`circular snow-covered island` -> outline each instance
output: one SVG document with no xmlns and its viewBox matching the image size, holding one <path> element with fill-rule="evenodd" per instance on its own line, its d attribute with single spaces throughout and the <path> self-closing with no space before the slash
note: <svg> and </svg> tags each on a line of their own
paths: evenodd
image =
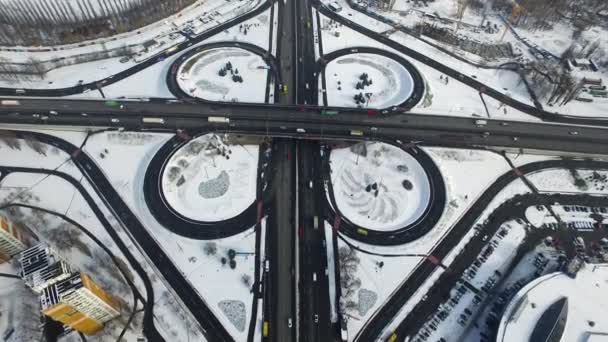
<svg viewBox="0 0 608 342">
<path fill-rule="evenodd" d="M 394 231 L 408 226 L 421 218 L 428 209 L 431 197 L 431 184 L 428 176 L 420 162 L 409 153 L 400 148 L 385 143 L 373 142 L 365 142 L 352 145 L 346 148 L 332 149 L 330 154 L 331 180 L 335 204 L 341 215 L 353 224 L 363 228 L 383 232 Z"/>
<path fill-rule="evenodd" d="M 237 102 L 264 103 L 267 80 L 268 74 L 271 68 L 261 56 L 245 49 L 234 47 L 220 47 L 203 50 L 190 56 L 179 65 L 175 74 L 177 85 L 181 91 L 192 97 L 210 101 Z"/>
<path fill-rule="evenodd" d="M 162 171 L 161 188 L 164 199 L 170 207 L 180 215 L 190 220 L 205 222 L 218 222 L 232 218 L 244 212 L 256 199 L 256 187 L 259 145 L 228 145 L 217 134 L 207 134 L 193 139 L 176 151 L 167 161 Z"/>
<path fill-rule="evenodd" d="M 338 57 L 332 60 L 325 66 L 327 106 L 351 107 L 387 108 L 405 103 L 414 94 L 414 80 L 409 70 L 401 63 L 394 59 L 377 54 L 365 53 L 355 53 Z M 319 88 L 322 88 L 321 78 L 319 80 Z"/>
</svg>

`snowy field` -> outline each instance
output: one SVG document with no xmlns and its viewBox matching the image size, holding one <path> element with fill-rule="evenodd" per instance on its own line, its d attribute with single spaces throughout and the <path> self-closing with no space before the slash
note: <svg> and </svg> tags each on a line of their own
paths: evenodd
<svg viewBox="0 0 608 342">
<path fill-rule="evenodd" d="M 258 152 L 258 145 L 228 145 L 221 137 L 214 134 L 207 134 L 194 139 L 189 142 L 173 154 L 163 169 L 162 187 L 164 195 L 169 205 L 183 216 L 196 221 L 217 222 L 234 217 L 241 213 L 254 202 L 256 195 Z"/>
<path fill-rule="evenodd" d="M 87 145 L 87 150 L 108 176 L 117 190 L 154 237 L 196 290 L 207 303 L 213 312 L 237 341 L 246 341 L 247 329 L 252 314 L 251 309 L 253 295 L 245 280 L 253 282 L 254 274 L 255 233 L 253 228 L 229 238 L 207 241 L 194 240 L 177 235 L 168 230 L 156 221 L 147 207 L 143 194 L 143 179 L 149 162 L 160 147 L 172 136 L 168 134 L 134 133 L 124 133 L 110 132 L 92 136 Z M 230 259 L 227 254 L 230 249 L 242 254 L 235 255 L 236 264 L 234 270 L 227 264 L 222 263 L 222 258 Z M 179 303 L 167 296 L 169 307 L 179 307 Z M 180 341 L 187 341 L 186 331 L 179 331 Z M 168 316 L 167 325 L 170 331 L 174 325 Z M 262 235 L 265 228 L 265 220 L 261 220 Z M 252 152 L 257 159 L 257 145 Z M 246 323 L 243 329 L 243 319 Z"/>
<path fill-rule="evenodd" d="M 573 172 L 565 169 L 552 169 L 535 172 L 529 175 L 528 179 L 542 192 L 579 193 L 583 193 L 599 195 L 604 195 L 608 194 L 608 188 L 606 181 L 608 178 L 608 171 L 602 170 L 598 171 L 578 169 Z"/>
<path fill-rule="evenodd" d="M 428 66 L 353 30 L 332 21 L 321 13 L 321 39 L 323 43 L 323 53 L 327 53 L 341 49 L 365 46 L 380 48 L 397 54 L 407 59 L 419 71 L 425 82 L 425 93 L 422 99 L 412 111 L 416 113 L 478 117 L 488 117 L 514 120 L 539 121 L 536 118 L 516 110 L 486 96 L 485 99 L 489 109 L 487 113 L 478 91 L 452 78 L 447 79 L 444 74 Z M 524 86 L 513 72 L 506 71 L 497 71 L 478 68 L 454 59 L 423 42 L 398 31 L 391 34 L 390 38 L 405 46 L 412 48 L 467 74 L 474 75 L 480 80 L 499 91 L 510 96 L 519 96 L 520 100 L 531 103 Z M 389 26 L 356 11 L 349 9 L 345 3 L 340 14 L 376 32 L 391 32 Z M 328 80 L 328 88 L 332 85 Z"/>
<path fill-rule="evenodd" d="M 86 83 L 101 80 L 120 72 L 160 53 L 187 39 L 176 31 L 185 30 L 191 30 L 195 36 L 203 33 L 223 23 L 253 10 L 262 4 L 261 0 L 245 1 L 200 0 L 172 16 L 167 18 L 161 22 L 154 23 L 136 30 L 106 38 L 97 39 L 78 44 L 54 46 L 52 50 L 47 47 L 20 47 L 0 48 L 0 57 L 4 58 L 6 63 L 27 63 L 33 59 L 44 62 L 61 59 L 61 64 L 70 59 L 72 65 L 59 67 L 45 74 L 44 78 L 20 76 L 16 78 L 6 75 L 0 75 L 0 87 L 44 89 L 49 89 L 74 86 L 80 79 Z M 87 54 L 102 53 L 125 47 L 129 47 L 128 61 L 121 63 L 119 58 L 100 59 L 82 64 L 78 57 Z M 260 40 L 257 31 L 261 33 L 267 30 L 268 23 L 264 23 L 261 30 L 252 30 L 250 35 L 246 39 Z M 151 40 L 156 40 L 157 44 L 144 50 L 142 43 Z M 241 34 L 233 34 L 234 38 Z M 264 13 L 268 16 L 269 10 Z"/>
<path fill-rule="evenodd" d="M 365 228 L 382 231 L 390 231 L 404 227 L 418 219 L 427 207 L 430 199 L 430 185 L 425 171 L 418 161 L 407 152 L 397 147 L 383 143 L 360 143 L 347 148 L 333 149 L 330 154 L 331 176 L 336 204 L 341 213 L 353 223 Z"/>
<path fill-rule="evenodd" d="M 157 276 L 137 247 L 133 243 L 130 237 L 97 195 L 91 186 L 76 167 L 69 161 L 70 157 L 54 147 L 29 141 L 4 139 L 1 144 L 4 160 L 3 165 L 10 166 L 42 167 L 67 173 L 81 182 L 115 230 L 121 239 L 149 275 L 157 300 L 155 307 L 155 322 L 161 334 L 168 340 L 183 342 L 190 340 L 205 341 L 188 313 L 184 311 L 181 305 L 167 289 L 162 278 Z M 94 235 L 117 256 L 128 274 L 134 275 L 134 281 L 140 292 L 145 293 L 143 285 L 136 273 L 125 260 L 121 253 L 81 195 L 68 183 L 59 177 L 30 174 L 15 173 L 3 179 L 0 189 L 0 197 L 6 202 L 31 204 L 64 214 L 80 223 Z M 125 311 L 130 309 L 132 296 L 126 290 L 113 264 L 97 245 L 55 216 L 43 214 L 29 215 L 25 215 L 28 226 L 35 228 L 45 227 L 38 231 L 44 239 L 55 245 L 67 243 L 72 248 L 65 248 L 66 253 L 70 253 L 74 266 L 87 272 L 105 289 L 122 299 Z M 112 168 L 121 176 L 116 178 L 116 185 L 124 189 L 133 184 L 133 169 L 128 166 L 134 155 L 132 150 L 113 155 L 121 156 Z M 102 333 L 88 340 L 96 342 L 115 341 L 125 323 L 126 316 L 123 312 L 122 317 L 107 324 Z M 80 144 L 86 135 L 82 132 L 74 131 L 51 131 L 74 144 Z M 137 315 L 132 327 L 125 336 L 125 340 L 134 340 L 140 335 L 142 315 Z M 112 147 L 104 141 L 105 145 L 99 145 L 95 148 L 102 153 L 108 153 L 112 156 Z M 140 140 L 134 138 L 124 145 L 139 147 Z M 93 156 L 96 160 L 111 159 L 106 156 Z M 93 140 L 106 135 L 114 132 L 91 136 Z M 139 137 L 150 135 L 144 134 L 135 134 Z"/>
<path fill-rule="evenodd" d="M 346 0 L 338 0 L 345 9 L 340 13 L 359 23 L 365 22 L 367 27 L 390 36 L 394 40 L 420 51 L 429 50 L 430 55 L 434 49 L 436 58 L 447 64 L 462 64 L 457 70 L 470 70 L 478 79 L 500 91 L 504 87 L 510 89 L 507 95 L 528 103 L 529 97 L 516 74 L 512 74 L 516 82 L 505 79 L 486 79 L 483 71 L 470 64 L 497 66 L 506 62 L 531 63 L 554 70 L 562 68 L 558 62 L 559 57 L 570 50 L 572 58 L 593 59 L 596 64 L 600 66 L 599 70 L 586 77 L 603 79 L 605 84 L 608 77 L 608 30 L 605 24 L 606 19 L 594 18 L 585 22 L 585 29 L 580 29 L 580 21 L 567 19 L 578 17 L 571 11 L 559 12 L 559 22 L 554 18 L 548 18 L 548 27 L 540 29 L 534 25 L 534 14 L 527 16 L 526 10 L 522 14 L 524 20 L 513 20 L 512 29 L 507 29 L 504 21 L 509 15 L 508 11 L 501 13 L 492 8 L 491 3 L 487 1 L 485 7 L 465 6 L 460 20 L 458 14 L 459 2 L 455 0 L 415 1 L 400 0 L 395 2 L 392 9 L 386 10 L 374 8 L 369 11 L 414 30 L 416 25 L 422 23 L 441 29 L 446 29 L 468 43 L 458 46 L 424 35 L 419 39 L 399 31 L 395 32 L 378 24 L 379 21 L 349 8 Z M 571 101 L 564 105 L 545 106 L 548 111 L 577 116 L 589 116 L 606 117 L 608 101 L 600 96 L 592 97 L 583 92 L 577 95 L 592 98 L 594 102 Z M 551 90 L 545 90 L 552 87 L 545 82 L 544 87 L 533 86 L 543 105 L 547 105 Z M 509 44 L 512 55 L 493 54 L 493 46 Z M 446 49 L 471 63 L 461 62 L 450 56 L 441 53 L 430 44 Z M 573 75 L 577 84 L 584 76 L 575 71 Z M 541 20 L 546 19 L 541 15 L 535 14 Z M 481 47 L 471 49 L 471 45 L 478 45 Z M 590 12 L 597 12 L 592 8 L 588 8 Z M 468 44 L 468 48 L 461 47 Z"/>
<path fill-rule="evenodd" d="M 266 85 L 268 73 L 268 66 L 262 57 L 246 50 L 236 48 L 226 47 L 207 50 L 193 56 L 185 61 L 180 67 L 177 73 L 177 81 L 180 88 L 191 96 L 212 101 L 241 102 L 263 102 Z M 231 67 L 226 70 L 229 62 Z"/>
<path fill-rule="evenodd" d="M 328 63 L 325 69 L 327 88 L 328 106 L 334 106 L 351 107 L 360 106 L 355 103 L 354 96 L 360 93 L 364 94 L 371 93 L 370 97 L 365 96 L 366 100 L 361 106 L 376 108 L 384 108 L 404 103 L 411 95 L 414 87 L 413 80 L 409 72 L 397 62 L 389 58 L 375 54 L 357 53 L 340 57 Z M 362 89 L 356 89 L 356 85 L 361 82 L 360 78 L 363 73 L 368 74 L 372 84 Z"/>
<path fill-rule="evenodd" d="M 567 318 L 561 341 L 583 341 L 588 335 L 592 335 L 589 340 L 605 340 L 605 333 L 608 329 L 608 320 L 604 314 L 608 305 L 608 298 L 605 293 L 605 287 L 608 282 L 608 264 L 585 264 L 577 274 L 576 278 L 572 278 L 563 273 L 553 273 L 537 279 L 520 290 L 507 307 L 499 328 L 497 341 L 501 342 L 529 340 L 536 323 L 551 304 L 563 297 L 568 297 L 567 310 Z"/>
<path fill-rule="evenodd" d="M 407 278 L 424 256 L 407 255 L 396 257 L 385 257 L 368 254 L 350 248 L 342 239 L 338 239 L 340 266 L 340 281 L 341 291 L 340 306 L 347 321 L 347 328 L 349 337 L 354 337 L 372 316 L 390 297 L 393 292 Z M 332 226 L 325 221 L 326 235 L 331 235 Z"/>
<path fill-rule="evenodd" d="M 172 63 L 184 53 L 197 47 L 211 42 L 224 41 L 233 41 L 250 43 L 266 49 L 269 43 L 268 27 L 256 27 L 250 30 L 246 34 L 242 31 L 237 26 L 221 32 L 208 39 L 185 50 L 180 54 L 176 54 L 141 71 L 127 78 L 103 88 L 104 95 L 109 98 L 117 98 L 122 96 L 135 98 L 140 97 L 155 97 L 174 98 L 174 95 L 169 91 L 166 80 L 166 75 L 170 70 Z M 268 19 L 263 20 L 262 18 L 269 18 L 270 9 L 263 13 L 243 23 L 243 25 L 248 25 L 252 26 L 256 24 L 263 26 L 268 24 Z M 77 98 L 101 98 L 101 94 L 95 90 L 87 93 L 71 96 Z M 260 102 L 264 101 L 264 95 L 262 91 L 259 97 L 254 102 Z M 74 68 L 80 68 L 78 65 Z"/>
</svg>

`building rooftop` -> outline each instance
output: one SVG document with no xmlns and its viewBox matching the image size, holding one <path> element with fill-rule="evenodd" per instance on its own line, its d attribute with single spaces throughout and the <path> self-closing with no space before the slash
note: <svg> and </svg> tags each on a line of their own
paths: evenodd
<svg viewBox="0 0 608 342">
<path fill-rule="evenodd" d="M 608 318 L 605 314 L 608 310 L 608 298 L 606 294 L 608 290 L 608 264 L 595 265 L 585 264 L 577 274 L 575 278 L 570 277 L 563 273 L 553 273 L 539 278 L 527 285 L 518 292 L 506 309 L 501 320 L 497 336 L 497 342 L 518 341 L 532 341 L 532 335 L 538 336 L 542 335 L 554 341 L 584 341 L 588 338 L 607 338 L 608 328 Z M 550 328 L 544 334 L 540 334 L 543 326 Z M 559 332 L 563 325 L 563 333 Z M 551 322 L 546 320 L 555 320 Z"/>
</svg>

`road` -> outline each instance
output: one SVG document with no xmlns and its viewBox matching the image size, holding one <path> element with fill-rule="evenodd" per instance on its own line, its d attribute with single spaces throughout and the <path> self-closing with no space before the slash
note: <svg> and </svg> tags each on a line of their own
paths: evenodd
<svg viewBox="0 0 608 342">
<path fill-rule="evenodd" d="M 296 8 L 293 0 L 279 0 L 279 10 L 277 40 L 277 58 L 279 62 L 282 85 L 288 86 L 286 94 L 279 86 L 275 96 L 275 101 L 281 104 L 288 105 L 295 103 L 296 86 L 294 77 L 297 64 L 296 50 L 298 46 L 293 42 L 297 40 Z"/>
<path fill-rule="evenodd" d="M 300 300 L 301 324 L 300 331 L 301 341 L 310 342 L 334 341 L 336 332 L 333 328 L 331 321 L 330 309 L 329 284 L 327 270 L 327 263 L 326 244 L 324 230 L 324 214 L 323 209 L 325 190 L 320 175 L 320 147 L 317 142 L 305 141 L 298 141 L 299 175 L 298 185 L 301 189 L 298 193 L 299 199 L 299 225 L 298 229 L 300 250 Z"/>
<path fill-rule="evenodd" d="M 273 197 L 268 221 L 267 230 L 269 237 L 269 243 L 270 303 L 265 304 L 271 307 L 269 336 L 272 342 L 286 342 L 295 341 L 296 328 L 295 301 L 295 248 L 294 244 L 295 238 L 295 205 L 294 200 L 295 196 L 295 145 L 293 140 L 286 140 L 276 139 L 273 143 L 274 148 L 273 155 L 273 176 L 271 185 Z M 291 327 L 289 323 L 291 319 Z"/>
<path fill-rule="evenodd" d="M 604 153 L 608 151 L 608 137 L 606 128 L 565 124 L 550 124 L 538 122 L 495 120 L 486 120 L 487 124 L 477 126 L 472 118 L 403 113 L 396 115 L 378 115 L 370 116 L 360 110 L 351 109 L 332 116 L 320 115 L 317 108 L 305 108 L 302 113 L 300 106 L 280 105 L 269 105 L 251 106 L 245 105 L 223 106 L 217 105 L 144 102 L 127 102 L 125 108 L 109 108 L 101 101 L 32 99 L 20 99 L 20 106 L 0 106 L 0 123 L 19 123 L 23 124 L 101 127 L 122 127 L 135 130 L 146 129 L 174 131 L 178 129 L 190 129 L 195 131 L 205 129 L 219 129 L 230 132 L 243 132 L 267 134 L 275 136 L 344 138 L 359 139 L 371 139 L 408 142 L 412 140 L 421 141 L 428 145 L 449 145 L 455 147 L 493 146 L 587 153 Z M 229 116 L 230 125 L 205 121 L 207 116 Z M 165 123 L 143 122 L 144 117 L 162 118 Z M 360 131 L 362 135 L 352 136 L 352 130 Z M 52 109 L 57 115 L 46 114 Z M 297 131 L 301 127 L 305 132 Z"/>
</svg>

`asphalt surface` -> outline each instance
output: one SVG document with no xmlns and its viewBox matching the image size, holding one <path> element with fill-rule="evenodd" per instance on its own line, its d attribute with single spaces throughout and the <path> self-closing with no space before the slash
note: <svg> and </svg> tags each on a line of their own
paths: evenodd
<svg viewBox="0 0 608 342">
<path fill-rule="evenodd" d="M 27 135 L 47 144 L 54 146 L 72 156 L 72 161 L 87 179 L 96 193 L 130 235 L 139 245 L 145 255 L 163 276 L 172 289 L 192 314 L 199 324 L 208 340 L 217 341 L 233 341 L 233 339 L 213 314 L 204 301 L 186 279 L 182 273 L 170 260 L 156 241 L 129 208 L 96 164 L 87 154 L 82 152 L 79 148 L 64 140 L 56 137 L 34 132 L 28 132 Z M 105 218 L 93 200 L 79 182 L 70 176 L 57 171 L 20 168 L 10 168 L 14 171 L 51 174 L 61 177 L 76 187 L 85 199 L 119 247 L 130 263 L 143 280 L 146 290 L 148 303 L 154 303 L 153 290 L 146 273 L 119 238 Z M 152 306 L 150 305 L 145 308 L 148 312 L 144 324 L 150 329 L 147 333 L 151 336 L 153 341 L 163 340 L 153 326 Z M 23 134 L 16 131 L 10 131 L 15 134 Z"/>
<path fill-rule="evenodd" d="M 355 240 L 374 245 L 401 245 L 415 240 L 421 237 L 434 228 L 443 213 L 446 203 L 446 190 L 442 174 L 431 158 L 423 151 L 413 146 L 405 149 L 409 154 L 421 164 L 426 173 L 429 184 L 430 193 L 429 202 L 424 211 L 418 219 L 404 227 L 389 231 L 380 231 L 357 226 L 341 213 L 336 203 L 333 188 L 333 184 L 331 180 L 330 151 L 324 154 L 321 168 L 323 172 L 320 178 L 327 184 L 328 190 L 328 196 L 318 199 L 324 202 L 329 222 L 334 222 L 336 217 L 339 216 L 340 222 L 339 231 L 343 234 Z M 367 232 L 363 235 L 359 231 L 360 227 Z"/>
<path fill-rule="evenodd" d="M 357 335 L 353 341 L 374 341 L 380 337 L 383 330 L 387 323 L 392 321 L 399 311 L 417 290 L 439 266 L 428 259 L 424 259 L 400 286 L 394 291 L 392 296 L 366 323 Z M 439 261 L 444 258 L 472 227 L 475 222 L 498 192 L 519 176 L 512 170 L 501 176 L 491 185 L 486 190 L 443 238 L 429 253 Z M 539 170 L 560 167 L 607 168 L 608 163 L 593 161 L 557 160 L 530 163 L 518 168 L 524 174 Z M 397 329 L 399 337 L 409 333 Z"/>
<path fill-rule="evenodd" d="M 297 141 L 298 148 L 299 174 L 298 180 L 299 192 L 299 225 L 298 229 L 300 249 L 300 279 L 299 283 L 300 295 L 300 311 L 301 315 L 300 340 L 306 342 L 334 341 L 336 332 L 331 322 L 329 287 L 329 281 L 327 271 L 327 258 L 324 225 L 323 200 L 325 193 L 320 173 L 320 147 L 317 142 L 303 141 Z"/>
<path fill-rule="evenodd" d="M 321 137 L 359 140 L 420 141 L 427 145 L 443 145 L 457 147 L 496 146 L 587 153 L 608 153 L 608 136 L 605 128 L 564 124 L 550 124 L 535 122 L 496 120 L 485 120 L 485 125 L 476 125 L 476 120 L 471 118 L 411 114 L 389 115 L 368 115 L 360 110 L 351 109 L 338 115 L 319 115 L 316 108 L 304 108 L 300 106 L 278 105 L 260 105 L 253 108 L 246 105 L 225 106 L 217 105 L 144 102 L 125 102 L 125 108 L 108 108 L 102 101 L 30 99 L 22 99 L 19 106 L 0 106 L 0 122 L 42 125 L 101 127 L 120 127 L 136 130 L 158 130 L 173 131 L 177 129 L 214 130 L 229 132 L 243 132 L 285 137 L 312 138 Z M 205 121 L 207 116 L 222 116 L 230 120 L 229 124 Z M 144 122 L 144 118 L 162 118 L 164 123 Z M 361 135 L 353 135 L 353 131 L 359 131 Z M 55 111 L 57 115 L 49 114 L 49 110 Z"/>
<path fill-rule="evenodd" d="M 278 0 L 279 6 L 277 41 L 277 56 L 280 66 L 282 84 L 278 84 L 275 90 L 275 102 L 285 105 L 290 105 L 295 103 L 296 85 L 294 76 L 297 65 L 297 45 L 294 43 L 297 39 L 296 6 L 293 5 L 295 1 L 287 0 Z M 287 93 L 280 88 L 283 85 L 287 86 Z"/>
<path fill-rule="evenodd" d="M 273 143 L 274 148 L 273 155 L 273 177 L 271 186 L 273 195 L 270 212 L 268 217 L 267 232 L 269 236 L 269 245 L 270 303 L 264 304 L 270 306 L 271 310 L 270 317 L 269 339 L 274 342 L 287 342 L 296 340 L 297 325 L 295 311 L 295 248 L 294 244 L 295 238 L 295 195 L 295 145 L 293 140 L 286 140 L 276 139 Z M 288 325 L 291 319 L 291 326 Z"/>
</svg>

